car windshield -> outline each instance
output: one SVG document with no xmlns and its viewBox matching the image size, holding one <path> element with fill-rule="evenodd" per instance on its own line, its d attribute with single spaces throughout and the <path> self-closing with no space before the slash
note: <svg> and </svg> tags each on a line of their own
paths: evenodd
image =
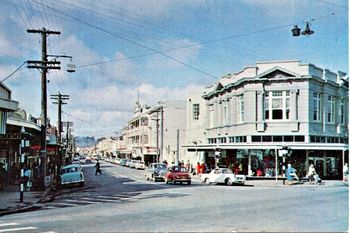
<svg viewBox="0 0 350 233">
<path fill-rule="evenodd" d="M 157 164 L 153 166 L 156 168 L 159 169 L 164 169 L 167 167 L 163 164 Z"/>
<path fill-rule="evenodd" d="M 232 174 L 232 171 L 228 169 L 222 169 L 222 173 L 225 174 Z"/>
<path fill-rule="evenodd" d="M 62 170 L 62 174 L 73 172 L 76 172 L 80 170 L 78 167 L 69 167 L 71 168 L 66 168 Z"/>
<path fill-rule="evenodd" d="M 177 166 L 175 167 L 174 168 L 173 166 L 172 171 L 176 173 L 177 172 L 187 172 L 187 169 L 185 167 L 181 167 Z"/>
</svg>

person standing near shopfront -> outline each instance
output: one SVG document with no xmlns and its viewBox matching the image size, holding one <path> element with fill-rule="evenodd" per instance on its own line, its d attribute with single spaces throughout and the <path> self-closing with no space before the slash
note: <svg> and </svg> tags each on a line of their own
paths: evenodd
<svg viewBox="0 0 350 233">
<path fill-rule="evenodd" d="M 347 181 L 348 177 L 349 171 L 348 163 L 345 163 L 343 169 L 343 180 L 344 182 Z"/>
<path fill-rule="evenodd" d="M 197 162 L 196 169 L 197 175 L 199 175 L 201 170 L 201 167 L 199 162 Z"/>
<path fill-rule="evenodd" d="M 298 178 L 296 174 L 296 170 L 294 169 L 290 163 L 289 163 L 287 168 L 286 170 L 286 174 L 287 180 L 289 185 L 292 185 L 293 183 L 293 178 L 296 177 L 298 181 Z"/>
</svg>

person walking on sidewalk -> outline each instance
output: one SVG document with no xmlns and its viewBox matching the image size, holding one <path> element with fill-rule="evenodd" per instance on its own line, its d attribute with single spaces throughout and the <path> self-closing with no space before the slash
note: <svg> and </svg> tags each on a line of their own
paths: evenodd
<svg viewBox="0 0 350 233">
<path fill-rule="evenodd" d="M 102 172 L 100 166 L 99 160 L 97 160 L 97 162 L 95 166 L 96 169 L 95 174 L 96 176 L 98 172 L 99 173 L 102 175 Z"/>
</svg>

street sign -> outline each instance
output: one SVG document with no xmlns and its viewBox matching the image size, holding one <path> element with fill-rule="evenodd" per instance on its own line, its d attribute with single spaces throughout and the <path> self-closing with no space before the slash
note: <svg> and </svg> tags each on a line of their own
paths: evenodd
<svg viewBox="0 0 350 233">
<path fill-rule="evenodd" d="M 7 133 L 5 134 L 0 134 L 0 141 L 1 139 L 12 140 L 16 140 L 21 139 L 22 134 L 20 133 Z"/>
</svg>

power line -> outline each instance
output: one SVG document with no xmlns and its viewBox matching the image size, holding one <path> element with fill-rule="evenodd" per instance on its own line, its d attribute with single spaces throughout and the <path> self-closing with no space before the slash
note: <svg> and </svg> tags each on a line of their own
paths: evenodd
<svg viewBox="0 0 350 233">
<path fill-rule="evenodd" d="M 343 5 L 337 4 L 336 3 L 323 0 L 316 0 L 316 1 L 331 5 L 339 7 L 346 9 L 350 9 L 348 7 Z"/>
<path fill-rule="evenodd" d="M 159 51 L 150 47 L 129 39 L 116 33 L 110 31 L 101 27 L 91 24 L 78 18 L 65 13 L 59 10 L 53 8 L 45 4 L 39 2 L 35 0 L 31 0 L 36 3 L 44 6 L 52 10 L 60 13 L 79 22 L 88 26 L 96 29 L 105 33 L 113 36 L 126 41 L 133 44 L 151 51 L 155 53 L 159 54 L 167 58 L 183 65 L 187 67 L 203 74 L 216 80 L 218 79 L 217 77 L 195 67 L 170 56 L 166 54 L 161 51 Z"/>
<path fill-rule="evenodd" d="M 234 39 L 247 36 L 270 31 L 275 30 L 286 28 L 290 28 L 292 26 L 296 24 L 297 23 L 293 23 L 291 24 L 287 24 L 263 29 L 255 31 L 244 33 L 239 34 L 225 37 L 212 40 L 205 41 L 197 43 L 193 43 L 191 44 L 173 48 L 168 49 L 157 52 L 155 52 L 144 54 L 116 59 L 107 60 L 100 62 L 93 63 L 80 65 L 81 66 L 77 66 L 77 68 L 81 68 L 86 67 L 108 63 L 122 60 L 131 59 L 148 56 L 153 55 L 159 53 L 163 53 L 167 52 L 172 51 L 189 48 L 217 42 Z M 331 14 L 326 15 L 315 18 L 310 19 L 309 21 L 315 21 L 335 15 L 335 13 L 331 13 Z M 301 22 L 306 22 L 307 20 L 303 21 Z"/>
<path fill-rule="evenodd" d="M 19 70 L 28 62 L 26 61 L 24 62 L 14 71 L 6 77 L 1 81 L 0 80 L 0 84 L 1 84 L 8 79 Z"/>
</svg>

